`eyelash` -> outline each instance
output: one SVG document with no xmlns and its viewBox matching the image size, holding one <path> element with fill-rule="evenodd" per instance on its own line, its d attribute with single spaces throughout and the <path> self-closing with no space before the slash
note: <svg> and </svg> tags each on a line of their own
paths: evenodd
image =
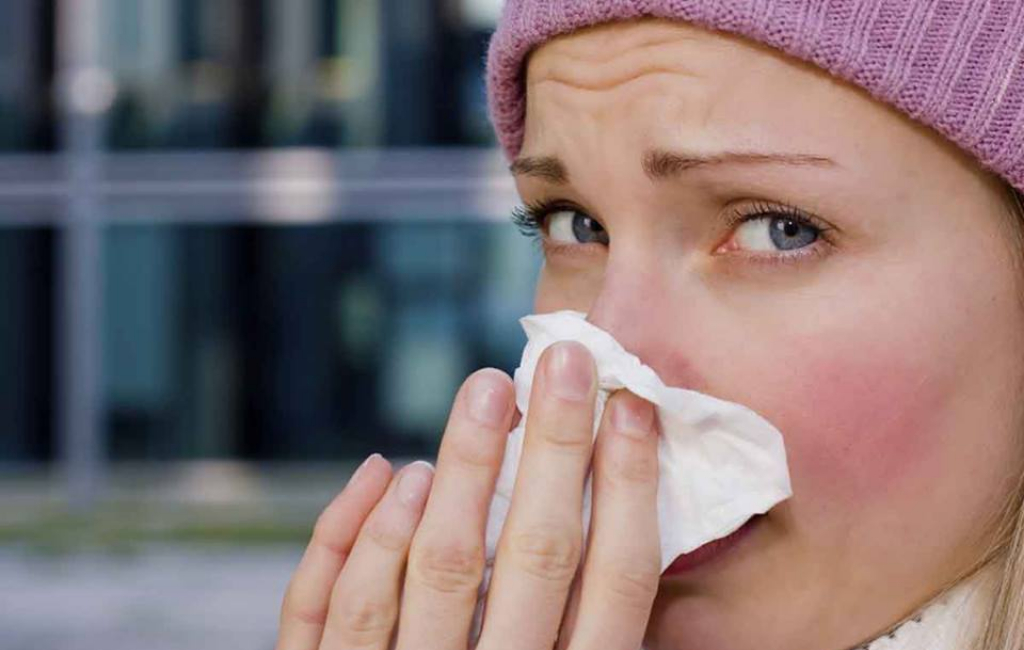
<svg viewBox="0 0 1024 650">
<path fill-rule="evenodd" d="M 746 258 L 757 263 L 774 264 L 789 264 L 812 258 L 824 256 L 835 243 L 832 238 L 833 227 L 817 216 L 785 203 L 770 203 L 759 200 L 745 208 L 736 208 L 724 217 L 725 225 L 730 232 L 743 223 L 769 217 L 785 217 L 805 226 L 813 227 L 818 232 L 818 241 L 796 253 L 762 254 L 749 254 Z M 543 200 L 535 202 L 527 202 L 513 209 L 510 218 L 522 234 L 536 241 L 542 248 L 547 247 L 553 252 L 579 247 L 579 244 L 554 244 L 546 242 L 543 235 L 547 217 L 556 212 L 563 211 L 586 212 L 571 204 L 558 200 Z"/>
</svg>

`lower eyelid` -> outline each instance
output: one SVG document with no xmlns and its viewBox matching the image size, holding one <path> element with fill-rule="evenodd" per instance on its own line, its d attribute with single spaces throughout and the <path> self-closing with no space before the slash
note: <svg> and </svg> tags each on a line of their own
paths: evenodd
<svg viewBox="0 0 1024 650">
<path fill-rule="evenodd" d="M 811 245 L 797 250 L 796 252 L 766 253 L 735 252 L 731 251 L 720 255 L 722 257 L 729 257 L 740 258 L 737 262 L 759 265 L 786 265 L 799 264 L 803 262 L 812 262 L 829 256 L 833 247 L 828 243 L 820 239 Z"/>
<path fill-rule="evenodd" d="M 545 236 L 541 241 L 542 248 L 546 256 L 549 255 L 555 255 L 574 258 L 581 257 L 590 257 L 601 254 L 606 247 L 602 244 L 586 243 L 567 244 L 552 242 Z"/>
</svg>

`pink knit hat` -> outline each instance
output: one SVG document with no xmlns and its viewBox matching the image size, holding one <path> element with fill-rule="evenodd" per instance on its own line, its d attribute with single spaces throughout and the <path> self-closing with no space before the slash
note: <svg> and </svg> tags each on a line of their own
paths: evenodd
<svg viewBox="0 0 1024 650">
<path fill-rule="evenodd" d="M 1020 0 L 508 0 L 489 46 L 486 76 L 490 116 L 505 155 L 511 162 L 520 152 L 524 128 L 525 104 L 523 63 L 530 49 L 556 36 L 590 25 L 649 16 L 682 20 L 704 27 L 743 35 L 810 62 L 867 90 L 874 96 L 940 132 L 1019 189 L 1024 191 L 1024 2 Z"/>
</svg>

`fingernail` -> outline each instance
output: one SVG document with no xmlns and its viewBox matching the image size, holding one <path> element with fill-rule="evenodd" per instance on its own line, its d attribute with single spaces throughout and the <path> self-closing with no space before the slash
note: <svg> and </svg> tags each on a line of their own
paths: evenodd
<svg viewBox="0 0 1024 650">
<path fill-rule="evenodd" d="M 507 387 L 501 383 L 500 379 L 488 373 L 482 373 L 474 378 L 469 388 L 469 413 L 472 418 L 482 425 L 490 427 L 497 427 L 503 422 L 510 406 L 510 401 L 507 394 Z"/>
<path fill-rule="evenodd" d="M 611 422 L 613 427 L 617 432 L 630 437 L 637 438 L 644 438 L 653 430 L 654 410 L 652 405 L 645 400 L 632 396 L 622 396 L 611 400 Z"/>
<path fill-rule="evenodd" d="M 433 477 L 433 467 L 425 461 L 416 461 L 404 469 L 396 487 L 396 495 L 402 504 L 413 509 L 419 509 L 425 502 Z"/>
<path fill-rule="evenodd" d="M 355 471 L 352 475 L 349 481 L 349 484 L 355 484 L 362 478 L 365 473 L 366 468 L 370 465 L 373 460 L 377 458 L 382 458 L 381 454 L 375 453 L 367 457 L 359 467 Z"/>
<path fill-rule="evenodd" d="M 581 401 L 589 397 L 595 378 L 594 364 L 587 349 L 581 344 L 573 342 L 561 342 L 553 345 L 547 367 L 550 390 L 560 397 L 570 400 Z"/>
</svg>

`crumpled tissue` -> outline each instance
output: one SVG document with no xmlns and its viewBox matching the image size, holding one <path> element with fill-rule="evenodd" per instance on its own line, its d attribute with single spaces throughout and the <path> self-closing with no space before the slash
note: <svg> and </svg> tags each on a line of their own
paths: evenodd
<svg viewBox="0 0 1024 650">
<path fill-rule="evenodd" d="M 657 501 L 662 571 L 680 555 L 734 532 L 752 516 L 763 513 L 793 495 L 782 436 L 772 424 L 746 407 L 688 389 L 666 386 L 652 369 L 624 349 L 611 335 L 588 322 L 584 313 L 569 310 L 525 317 L 519 320 L 529 338 L 519 367 L 513 375 L 517 407 L 524 417 L 510 434 L 486 525 L 486 573 L 480 592 L 483 603 L 500 534 L 509 510 L 524 440 L 526 417 L 534 373 L 542 351 L 557 341 L 572 340 L 584 344 L 595 357 L 599 384 L 594 423 L 595 437 L 606 400 L 613 391 L 625 388 L 655 405 L 659 431 L 658 448 L 659 466 Z M 591 501 L 591 481 L 589 476 L 583 489 L 583 532 L 588 531 Z"/>
</svg>

